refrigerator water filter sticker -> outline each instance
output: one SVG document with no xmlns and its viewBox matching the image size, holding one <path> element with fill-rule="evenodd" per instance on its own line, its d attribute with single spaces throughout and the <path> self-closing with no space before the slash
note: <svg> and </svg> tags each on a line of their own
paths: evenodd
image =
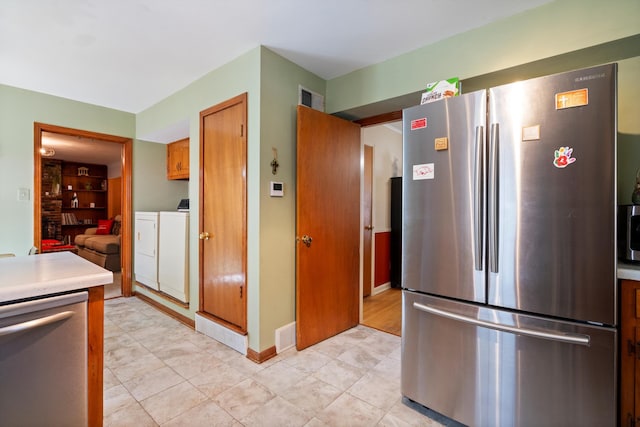
<svg viewBox="0 0 640 427">
<path fill-rule="evenodd" d="M 434 179 L 434 166 L 434 163 L 413 165 L 413 180 L 421 180 Z"/>
</svg>

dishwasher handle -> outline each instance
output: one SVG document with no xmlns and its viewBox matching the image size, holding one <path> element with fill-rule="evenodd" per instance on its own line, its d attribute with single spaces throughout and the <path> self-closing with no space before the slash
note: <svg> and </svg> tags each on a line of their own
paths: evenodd
<svg viewBox="0 0 640 427">
<path fill-rule="evenodd" d="M 75 313 L 72 311 L 65 311 L 44 317 L 35 319 L 28 321 L 0 328 L 0 337 L 17 333 L 37 328 L 48 325 L 54 323 L 62 321 L 71 317 Z"/>
</svg>

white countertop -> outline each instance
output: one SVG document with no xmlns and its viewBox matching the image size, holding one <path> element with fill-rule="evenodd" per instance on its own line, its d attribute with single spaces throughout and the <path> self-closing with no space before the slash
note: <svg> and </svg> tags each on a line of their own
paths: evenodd
<svg viewBox="0 0 640 427">
<path fill-rule="evenodd" d="M 624 263 L 619 261 L 617 269 L 617 279 L 624 279 L 631 280 L 640 281 L 640 264 L 632 264 Z"/>
<path fill-rule="evenodd" d="M 62 292 L 70 291 L 108 284 L 113 282 L 113 273 L 70 252 L 55 252 L 29 256 L 0 258 L 0 303 Z"/>
</svg>

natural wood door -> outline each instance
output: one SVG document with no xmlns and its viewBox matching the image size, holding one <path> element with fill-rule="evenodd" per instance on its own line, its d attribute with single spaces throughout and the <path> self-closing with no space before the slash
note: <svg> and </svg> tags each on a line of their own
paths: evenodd
<svg viewBox="0 0 640 427">
<path fill-rule="evenodd" d="M 363 201 L 362 205 L 364 230 L 363 231 L 363 297 L 371 295 L 372 289 L 372 247 L 373 225 L 372 211 L 373 175 L 373 147 L 364 144 L 364 164 Z"/>
<path fill-rule="evenodd" d="M 201 143 L 200 230 L 200 312 L 225 325 L 242 333 L 246 332 L 246 184 L 247 138 L 246 134 L 247 98 L 244 94 L 201 112 Z"/>
<path fill-rule="evenodd" d="M 296 314 L 297 348 L 302 349 L 357 325 L 359 318 L 359 310 L 360 166 L 360 129 L 359 125 L 298 105 L 297 128 L 297 197 L 296 290 Z"/>
<path fill-rule="evenodd" d="M 121 176 L 116 178 L 108 179 L 107 190 L 107 218 L 113 218 L 117 215 L 122 215 L 122 205 L 121 201 L 122 197 L 122 180 Z"/>
</svg>

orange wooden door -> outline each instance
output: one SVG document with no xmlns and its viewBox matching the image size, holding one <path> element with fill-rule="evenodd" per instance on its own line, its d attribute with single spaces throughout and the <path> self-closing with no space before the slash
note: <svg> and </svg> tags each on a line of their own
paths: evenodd
<svg viewBox="0 0 640 427">
<path fill-rule="evenodd" d="M 246 124 L 247 98 L 244 94 L 201 112 L 201 159 L 200 212 L 200 311 L 225 325 L 242 333 L 246 332 L 246 254 L 247 250 L 246 213 L 246 177 L 247 147 Z"/>
<path fill-rule="evenodd" d="M 372 291 L 372 255 L 373 223 L 372 212 L 373 208 L 372 204 L 373 200 L 373 147 L 364 144 L 364 164 L 363 201 L 362 205 L 364 229 L 363 232 L 363 297 L 369 296 Z"/>
<path fill-rule="evenodd" d="M 359 273 L 360 205 L 360 129 L 358 125 L 303 106 L 298 106 L 297 127 L 297 197 L 296 229 L 298 239 L 296 246 L 296 316 L 297 349 L 303 349 L 357 325 L 359 320 Z"/>
</svg>

